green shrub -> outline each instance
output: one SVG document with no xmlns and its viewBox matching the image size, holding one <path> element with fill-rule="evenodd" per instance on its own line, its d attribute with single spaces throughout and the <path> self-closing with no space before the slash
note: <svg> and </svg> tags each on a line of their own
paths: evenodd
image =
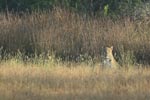
<svg viewBox="0 0 150 100">
<path fill-rule="evenodd" d="M 107 6 L 107 14 L 110 16 L 129 16 L 134 12 L 134 8 L 137 8 L 145 2 L 146 1 L 140 0 L 0 0 L 0 9 L 2 10 L 6 10 L 6 8 L 11 11 L 24 11 L 41 10 L 51 9 L 56 6 L 62 7 L 65 8 L 79 12 L 81 12 L 87 14 L 93 14 L 97 15 L 98 14 L 102 16 L 104 16 L 106 12 L 106 4 Z"/>
</svg>

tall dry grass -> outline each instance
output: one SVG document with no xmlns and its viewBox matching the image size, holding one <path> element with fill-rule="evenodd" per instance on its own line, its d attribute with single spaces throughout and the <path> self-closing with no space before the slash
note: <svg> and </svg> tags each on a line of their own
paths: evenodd
<svg viewBox="0 0 150 100">
<path fill-rule="evenodd" d="M 115 49 L 114 51 L 118 53 L 116 58 L 120 59 L 121 58 L 120 62 L 125 62 L 123 63 L 129 62 L 128 59 L 132 63 L 136 62 L 149 63 L 150 54 L 150 34 L 149 25 L 148 21 L 144 21 L 134 22 L 128 18 L 120 20 L 114 21 L 110 19 L 106 19 L 90 17 L 83 15 L 78 14 L 67 10 L 57 8 L 50 12 L 35 12 L 31 14 L 25 14 L 21 17 L 17 15 L 9 14 L 6 16 L 2 12 L 0 15 L 0 46 L 3 47 L 2 54 L 9 52 L 16 52 L 21 51 L 24 55 L 31 54 L 39 54 L 43 52 L 53 54 L 64 59 L 71 59 L 76 60 L 80 59 L 80 56 L 84 56 L 83 58 L 89 57 L 94 58 L 99 58 L 103 52 L 104 47 L 107 46 L 113 45 Z"/>
</svg>

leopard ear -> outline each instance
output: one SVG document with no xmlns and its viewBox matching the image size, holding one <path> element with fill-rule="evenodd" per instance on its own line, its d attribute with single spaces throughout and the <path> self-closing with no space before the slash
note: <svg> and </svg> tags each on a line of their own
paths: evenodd
<svg viewBox="0 0 150 100">
<path fill-rule="evenodd" d="M 109 47 L 113 50 L 113 46 Z"/>
</svg>

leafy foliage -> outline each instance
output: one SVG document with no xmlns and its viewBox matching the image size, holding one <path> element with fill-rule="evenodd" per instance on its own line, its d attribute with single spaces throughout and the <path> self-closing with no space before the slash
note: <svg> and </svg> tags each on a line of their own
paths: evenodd
<svg viewBox="0 0 150 100">
<path fill-rule="evenodd" d="M 43 10 L 47 9 L 51 9 L 55 6 L 58 6 L 68 8 L 76 11 L 80 11 L 86 13 L 105 15 L 107 12 L 107 15 L 124 15 L 122 16 L 130 15 L 133 11 L 135 7 L 137 7 L 143 3 L 147 1 L 145 0 L 0 0 L 0 9 L 2 10 L 6 10 L 6 8 L 11 11 L 20 11 L 33 10 L 37 10 L 41 9 Z"/>
</svg>

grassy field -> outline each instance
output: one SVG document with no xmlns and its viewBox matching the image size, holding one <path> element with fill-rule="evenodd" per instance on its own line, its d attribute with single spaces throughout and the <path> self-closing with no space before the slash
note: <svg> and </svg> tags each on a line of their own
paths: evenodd
<svg viewBox="0 0 150 100">
<path fill-rule="evenodd" d="M 34 12 L 31 14 L 15 15 L 10 13 L 6 14 L 1 12 L 0 15 L 0 100 L 150 100 L 150 60 L 150 33 L 150 22 L 144 19 L 135 21 L 129 18 L 127 18 L 116 20 L 92 17 L 76 13 L 65 9 L 56 8 L 50 12 Z M 103 59 L 105 54 L 104 49 L 108 46 L 114 46 L 114 50 L 113 53 L 116 59 L 122 67 L 117 70 L 109 69 L 105 69 L 99 64 Z"/>
<path fill-rule="evenodd" d="M 10 60 L 6 62 L 1 62 L 0 67 L 0 99 L 3 100 L 149 100 L 150 98 L 150 69 L 148 68 L 122 68 L 118 70 L 106 69 L 101 68 L 99 64 L 95 64 L 94 66 L 86 65 L 88 64 L 69 64 L 61 63 L 50 65 L 52 64 L 43 65 L 28 63 L 25 64 L 20 62 L 16 62 L 15 60 Z"/>
</svg>

